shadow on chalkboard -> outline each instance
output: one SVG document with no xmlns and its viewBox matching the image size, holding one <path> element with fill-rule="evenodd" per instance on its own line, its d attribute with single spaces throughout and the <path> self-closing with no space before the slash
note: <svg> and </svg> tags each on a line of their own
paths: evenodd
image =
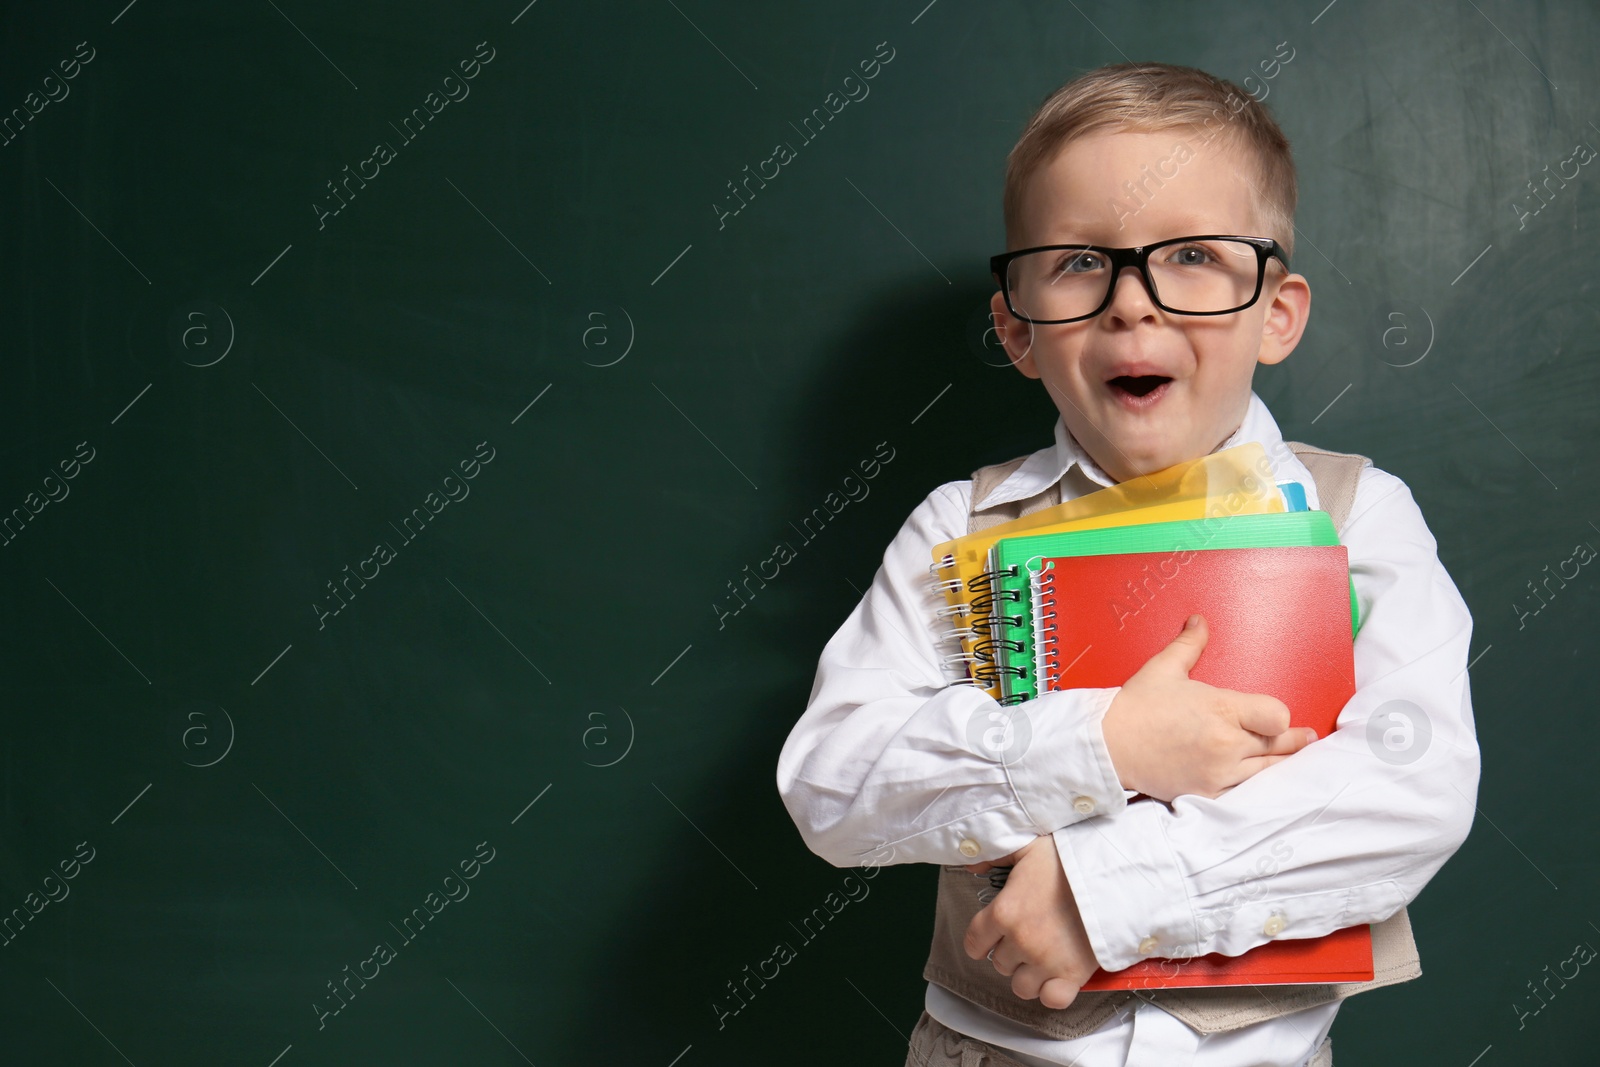
<svg viewBox="0 0 1600 1067">
<path fill-rule="evenodd" d="M 863 501 L 850 505 L 801 552 L 777 597 L 765 592 L 758 611 L 717 638 L 737 645 L 730 657 L 742 665 L 765 665 L 716 693 L 719 747 L 742 754 L 719 765 L 713 783 L 701 783 L 699 800 L 675 800 L 694 817 L 695 829 L 666 815 L 677 863 L 659 870 L 598 952 L 613 980 L 599 983 L 572 1032 L 589 1035 L 587 1047 L 568 1050 L 608 1062 L 667 1063 L 691 1044 L 693 1062 L 811 1063 L 848 1052 L 852 1059 L 897 1062 L 921 1008 L 925 985 L 920 974 L 931 930 L 935 872 L 927 865 L 891 866 L 869 881 L 810 854 L 781 803 L 774 780 L 779 750 L 806 703 L 818 655 L 871 580 L 888 543 L 913 508 L 940 483 L 967 477 L 973 468 L 1048 445 L 1055 412 L 1043 390 L 982 348 L 989 289 L 938 286 L 918 279 L 882 294 L 816 356 L 816 367 L 791 410 L 784 515 L 805 516 L 883 441 L 895 450 Z M 771 530 L 754 530 L 734 558 L 759 559 L 771 552 Z M 981 410 L 1020 412 L 1008 427 L 986 427 Z M 815 917 L 831 891 L 837 914 L 825 929 Z M 786 963 L 774 952 L 780 940 L 795 952 Z M 744 1007 L 728 983 L 739 983 Z"/>
</svg>

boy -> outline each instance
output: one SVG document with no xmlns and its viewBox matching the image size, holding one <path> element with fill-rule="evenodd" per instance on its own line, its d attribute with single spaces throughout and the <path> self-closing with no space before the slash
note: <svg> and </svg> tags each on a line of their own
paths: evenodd
<svg viewBox="0 0 1600 1067">
<path fill-rule="evenodd" d="M 870 589 L 823 651 L 810 700 L 779 755 L 777 786 L 808 847 L 838 867 L 887 860 L 940 864 L 940 886 L 925 1005 L 905 1063 L 1109 1066 L 1332 1064 L 1328 1033 L 1342 997 L 1420 974 L 1404 910 L 1469 833 L 1480 766 L 1465 675 L 1472 621 L 1406 485 L 1361 458 L 1288 445 L 1251 384 L 1254 365 L 1281 363 L 1297 345 L 1308 319 L 1309 283 L 1290 271 L 1296 179 L 1287 141 L 1263 106 L 1201 70 L 1158 64 L 1121 64 L 1089 72 L 1053 93 L 1032 118 L 1007 161 L 1004 209 L 1009 253 L 997 258 L 993 313 L 1014 366 L 1047 388 L 1060 414 L 1053 447 L 939 487 L 916 507 L 890 545 Z M 932 546 L 974 529 L 1250 440 L 1263 444 L 1276 481 L 1300 481 L 1313 509 L 1327 502 L 1348 552 L 1362 622 L 1354 647 L 1357 690 L 1327 738 L 1288 729 L 1288 710 L 1271 697 L 1220 690 L 1187 678 L 1208 636 L 1198 615 L 1121 688 L 1056 691 L 1005 711 L 966 678 L 928 578 Z M 1307 938 L 1366 922 L 1374 925 L 1376 979 L 1361 984 L 1079 993 L 1094 969 L 1120 970 L 1147 956 L 1237 955 L 1277 937 Z M 1004 880 L 979 877 L 999 865 L 1013 868 Z M 993 723 L 1011 729 L 995 752 Z"/>
</svg>

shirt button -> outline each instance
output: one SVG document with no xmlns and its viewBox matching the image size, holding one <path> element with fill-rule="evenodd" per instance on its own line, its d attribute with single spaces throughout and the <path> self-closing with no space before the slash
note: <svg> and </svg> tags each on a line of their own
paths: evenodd
<svg viewBox="0 0 1600 1067">
<path fill-rule="evenodd" d="M 1286 923 L 1282 916 L 1275 914 L 1268 918 L 1263 927 L 1263 933 L 1270 937 L 1275 937 L 1285 929 Z"/>
<path fill-rule="evenodd" d="M 962 855 L 969 858 L 976 856 L 980 850 L 980 846 L 974 839 L 968 838 L 964 838 L 959 843 L 957 847 Z"/>
<path fill-rule="evenodd" d="M 1073 801 L 1073 807 L 1076 812 L 1083 815 L 1087 815 L 1093 813 L 1096 808 L 1095 802 L 1092 798 L 1080 795 L 1075 797 Z"/>
<path fill-rule="evenodd" d="M 1147 936 L 1139 943 L 1138 952 L 1142 955 L 1148 955 L 1156 949 L 1158 943 L 1156 938 L 1152 936 Z"/>
</svg>

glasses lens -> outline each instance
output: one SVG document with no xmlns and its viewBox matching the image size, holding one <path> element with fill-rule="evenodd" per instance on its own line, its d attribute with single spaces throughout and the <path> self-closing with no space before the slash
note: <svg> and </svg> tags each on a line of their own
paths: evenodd
<svg viewBox="0 0 1600 1067">
<path fill-rule="evenodd" d="M 1225 240 L 1196 240 L 1164 245 L 1152 251 L 1147 264 L 1161 303 L 1178 312 L 1224 312 L 1240 309 L 1251 300 L 1259 280 L 1259 260 L 1255 246 L 1245 242 Z M 1102 253 L 1083 246 L 1030 253 L 1010 261 L 1007 281 L 1013 306 L 1020 315 L 1039 321 L 1071 319 L 1091 314 L 1104 298 L 1111 283 L 1109 259 Z"/>
<path fill-rule="evenodd" d="M 1234 310 L 1249 301 L 1257 286 L 1259 262 L 1256 248 L 1248 243 L 1223 240 L 1182 241 L 1155 249 L 1149 258 L 1149 270 L 1162 303 L 1180 312 L 1213 312 Z"/>
<path fill-rule="evenodd" d="M 1038 321 L 1054 321 L 1088 315 L 1101 303 L 1107 291 L 1111 264 L 1104 254 L 1088 248 L 1058 248 L 1025 254 L 1012 259 L 1008 264 L 1007 285 L 1013 310 L 1026 318 Z"/>
</svg>

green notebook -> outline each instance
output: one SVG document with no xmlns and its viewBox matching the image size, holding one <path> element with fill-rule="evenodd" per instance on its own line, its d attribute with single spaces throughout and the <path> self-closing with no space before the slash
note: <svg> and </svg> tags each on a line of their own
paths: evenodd
<svg viewBox="0 0 1600 1067">
<path fill-rule="evenodd" d="M 991 548 L 989 571 L 994 573 L 995 609 L 992 617 L 993 649 L 999 669 L 1003 703 L 1013 704 L 1036 697 L 1035 623 L 1031 581 L 1041 560 L 1048 557 L 1122 554 L 1250 547 L 1334 546 L 1340 543 L 1330 517 L 1320 510 L 1226 516 L 1004 538 Z M 1353 634 L 1359 627 L 1358 607 L 1352 582 L 1350 591 Z"/>
</svg>

